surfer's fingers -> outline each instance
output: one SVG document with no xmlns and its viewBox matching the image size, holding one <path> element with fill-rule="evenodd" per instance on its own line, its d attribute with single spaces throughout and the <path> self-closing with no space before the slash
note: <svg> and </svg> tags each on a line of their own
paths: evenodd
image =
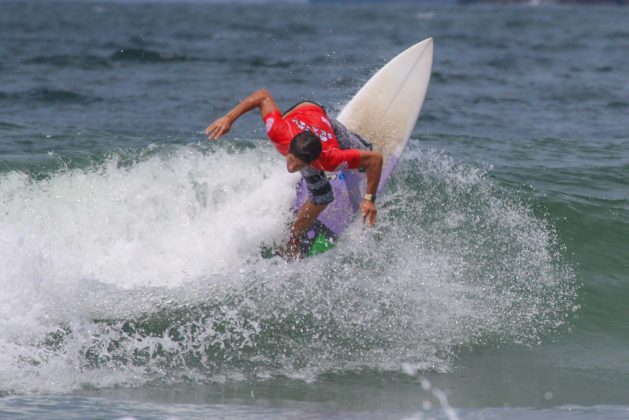
<svg viewBox="0 0 629 420">
<path fill-rule="evenodd" d="M 224 121 L 225 117 L 221 117 L 213 122 L 206 128 L 205 133 L 208 138 L 213 139 L 217 139 L 228 131 L 230 127 L 229 124 Z"/>
<path fill-rule="evenodd" d="M 214 125 L 207 128 L 206 133 L 207 135 L 210 139 L 215 140 L 221 137 L 227 131 L 221 125 L 217 124 L 212 124 Z"/>
<path fill-rule="evenodd" d="M 375 210 L 373 210 L 370 215 L 370 225 L 371 227 L 375 226 L 377 217 L 377 211 Z"/>
<path fill-rule="evenodd" d="M 216 125 L 216 123 L 213 123 L 207 127 L 205 131 L 206 136 L 210 138 L 212 138 L 214 130 L 215 132 L 217 128 Z"/>
<path fill-rule="evenodd" d="M 361 211 L 363 224 L 367 221 L 371 227 L 375 226 L 377 211 L 374 204 L 370 202 L 364 201 L 361 204 Z"/>
<path fill-rule="evenodd" d="M 376 216 L 377 212 L 376 211 L 372 209 L 367 209 L 363 216 L 363 222 L 364 224 L 366 220 L 371 228 L 374 226 L 376 221 Z"/>
<path fill-rule="evenodd" d="M 210 133 L 208 137 L 213 140 L 214 140 L 218 139 L 219 135 L 219 127 L 213 127 L 210 132 Z"/>
<path fill-rule="evenodd" d="M 214 134 L 214 138 L 217 139 L 219 138 L 228 132 L 230 131 L 231 125 L 230 123 L 222 121 L 221 121 L 217 123 L 216 129 Z"/>
</svg>

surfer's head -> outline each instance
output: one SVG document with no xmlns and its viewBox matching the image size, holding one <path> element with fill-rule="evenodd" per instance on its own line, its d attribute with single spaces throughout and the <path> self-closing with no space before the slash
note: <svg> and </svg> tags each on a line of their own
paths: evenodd
<svg viewBox="0 0 629 420">
<path fill-rule="evenodd" d="M 287 168 L 289 172 L 296 172 L 302 169 L 318 158 L 322 150 L 321 140 L 316 135 L 309 131 L 305 131 L 295 136 L 292 140 L 291 140 L 287 157 Z"/>
</svg>

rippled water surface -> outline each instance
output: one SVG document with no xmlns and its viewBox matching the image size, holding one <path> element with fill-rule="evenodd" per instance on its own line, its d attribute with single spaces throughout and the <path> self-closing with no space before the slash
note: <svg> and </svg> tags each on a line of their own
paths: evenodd
<svg viewBox="0 0 629 420">
<path fill-rule="evenodd" d="M 629 9 L 620 7 L 479 7 L 403 5 L 216 4 L 205 2 L 4 2 L 0 2 L 0 369 L 0 414 L 9 417 L 162 417 L 319 418 L 626 418 L 629 413 L 629 348 L 627 299 L 629 295 L 629 170 L 627 116 L 629 109 Z M 355 223 L 332 252 L 294 264 L 260 258 L 260 247 L 286 237 L 296 177 L 286 172 L 281 158 L 268 143 L 258 114 L 243 116 L 224 140 L 210 145 L 201 134 L 206 125 L 255 89 L 267 86 L 283 109 L 306 98 L 318 100 L 336 114 L 377 68 L 403 49 L 429 36 L 435 39 L 434 71 L 422 115 L 396 172 L 379 196 L 379 225 L 371 231 Z"/>
</svg>

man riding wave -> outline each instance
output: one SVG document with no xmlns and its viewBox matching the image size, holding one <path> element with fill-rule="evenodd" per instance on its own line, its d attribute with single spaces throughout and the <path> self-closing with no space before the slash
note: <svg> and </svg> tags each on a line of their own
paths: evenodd
<svg viewBox="0 0 629 420">
<path fill-rule="evenodd" d="M 344 169 L 357 169 L 365 172 L 367 179 L 366 193 L 360 205 L 363 223 L 368 222 L 370 226 L 375 226 L 377 213 L 375 200 L 382 170 L 383 160 L 382 154 L 371 150 L 371 144 L 346 128 L 338 121 L 328 117 L 324 108 L 315 102 L 309 101 L 298 103 L 283 114 L 268 91 L 262 89 L 251 94 L 226 114 L 208 126 L 204 133 L 212 140 L 216 140 L 228 132 L 235 120 L 248 111 L 259 108 L 266 127 L 267 134 L 279 153 L 286 157 L 287 169 L 290 173 L 300 171 L 308 187 L 310 197 L 299 210 L 290 232 L 290 238 L 286 246 L 279 250 L 280 255 L 294 257 L 298 251 L 300 239 L 321 213 L 334 198 L 331 186 L 324 171 L 335 172 Z"/>
</svg>

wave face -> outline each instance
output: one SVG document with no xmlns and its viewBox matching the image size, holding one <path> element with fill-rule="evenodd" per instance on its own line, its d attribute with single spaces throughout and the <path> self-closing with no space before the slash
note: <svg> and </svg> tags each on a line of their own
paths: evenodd
<svg viewBox="0 0 629 420">
<path fill-rule="evenodd" d="M 483 170 L 456 162 L 442 152 L 414 147 L 406 154 L 381 203 L 379 227 L 369 231 L 356 222 L 332 252 L 292 264 L 260 257 L 260 246 L 285 238 L 296 178 L 286 175 L 282 162 L 268 146 L 251 147 L 247 141 L 236 147 L 165 146 L 95 158 L 90 163 L 54 171 L 39 179 L 16 170 L 5 172 L 0 181 L 0 271 L 4 292 L 0 298 L 0 370 L 4 393 L 60 392 L 89 387 L 189 381 L 201 383 L 282 376 L 310 381 L 325 373 L 360 370 L 391 371 L 406 369 L 448 372 L 456 348 L 490 344 L 535 343 L 565 323 L 575 307 L 575 278 L 569 266 L 562 261 L 553 229 L 527 207 L 496 187 Z"/>
</svg>

